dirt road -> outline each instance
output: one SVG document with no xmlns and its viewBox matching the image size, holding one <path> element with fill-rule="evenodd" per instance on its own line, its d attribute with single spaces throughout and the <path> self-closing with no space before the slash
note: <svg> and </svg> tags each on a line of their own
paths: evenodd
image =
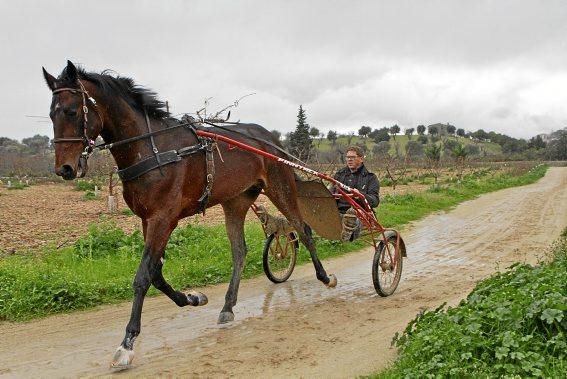
<svg viewBox="0 0 567 379">
<path fill-rule="evenodd" d="M 237 321 L 229 326 L 217 327 L 216 319 L 222 305 L 226 285 L 200 289 L 209 296 L 210 304 L 200 308 L 179 308 L 163 297 L 147 299 L 133 369 L 114 374 L 121 377 L 156 376 L 225 377 L 309 377 L 342 378 L 375 372 L 386 365 L 396 356 L 389 342 L 421 309 L 434 308 L 444 302 L 455 304 L 469 292 L 477 281 L 518 261 L 536 262 L 545 253 L 544 249 L 567 224 L 567 168 L 551 168 L 546 176 L 536 184 L 496 192 L 462 204 L 450 212 L 430 216 L 405 229 L 403 234 L 408 250 L 401 284 L 396 293 L 388 298 L 380 298 L 374 293 L 370 271 L 372 252 L 368 250 L 324 262 L 327 271 L 337 275 L 340 284 L 334 289 L 327 289 L 316 280 L 311 265 L 299 267 L 288 282 L 275 286 L 262 277 L 242 283 L 235 314 Z M 94 311 L 53 317 L 23 324 L 0 324 L 0 377 L 57 377 L 104 376 L 113 374 L 108 367 L 111 356 L 121 340 L 130 310 L 128 303 L 102 307 Z"/>
</svg>

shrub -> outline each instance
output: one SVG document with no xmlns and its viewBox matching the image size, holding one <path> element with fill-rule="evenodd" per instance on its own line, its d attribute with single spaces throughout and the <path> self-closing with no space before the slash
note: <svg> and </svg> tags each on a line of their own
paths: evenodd
<svg viewBox="0 0 567 379">
<path fill-rule="evenodd" d="M 471 294 L 456 307 L 446 309 L 442 306 L 435 310 L 421 313 L 407 327 L 403 334 L 393 340 L 400 349 L 400 357 L 393 369 L 386 371 L 380 377 L 502 377 L 558 377 L 563 375 L 567 368 L 567 282 L 567 241 L 564 237 L 555 247 L 555 260 L 549 264 L 534 267 L 526 264 L 515 264 L 509 271 L 497 274 L 478 284 Z"/>
<path fill-rule="evenodd" d="M 94 191 L 95 189 L 96 184 L 92 181 L 78 179 L 75 183 L 75 189 L 78 191 Z"/>
</svg>

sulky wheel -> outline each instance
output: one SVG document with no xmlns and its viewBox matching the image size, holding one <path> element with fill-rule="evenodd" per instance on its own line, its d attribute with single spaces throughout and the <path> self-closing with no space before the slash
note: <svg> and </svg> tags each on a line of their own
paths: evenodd
<svg viewBox="0 0 567 379">
<path fill-rule="evenodd" d="M 286 281 L 291 275 L 295 266 L 298 247 L 297 236 L 295 232 L 292 232 L 286 235 L 277 233 L 271 234 L 266 240 L 263 252 L 263 268 L 265 273 L 269 280 L 275 283 L 281 283 Z"/>
<path fill-rule="evenodd" d="M 377 246 L 372 265 L 372 277 L 374 286 L 377 293 L 381 296 L 385 297 L 394 293 L 399 283 L 401 276 L 403 263 L 400 245 L 396 246 L 396 236 L 389 236 L 386 244 L 382 240 Z"/>
</svg>

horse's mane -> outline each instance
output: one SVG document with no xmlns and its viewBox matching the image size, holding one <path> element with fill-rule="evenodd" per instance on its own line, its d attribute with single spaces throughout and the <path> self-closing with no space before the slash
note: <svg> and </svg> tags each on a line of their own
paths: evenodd
<svg viewBox="0 0 567 379">
<path fill-rule="evenodd" d="M 167 111 L 165 102 L 159 100 L 156 93 L 146 88 L 135 83 L 134 80 L 128 77 L 122 77 L 118 75 L 112 75 L 114 72 L 110 70 L 105 70 L 100 73 L 86 72 L 83 68 L 77 67 L 79 78 L 93 82 L 97 85 L 103 96 L 109 99 L 119 97 L 126 101 L 130 106 L 142 114 L 146 111 L 150 117 L 160 119 L 170 117 L 170 115 Z M 65 68 L 58 79 L 68 85 L 73 85 L 70 81 Z"/>
</svg>

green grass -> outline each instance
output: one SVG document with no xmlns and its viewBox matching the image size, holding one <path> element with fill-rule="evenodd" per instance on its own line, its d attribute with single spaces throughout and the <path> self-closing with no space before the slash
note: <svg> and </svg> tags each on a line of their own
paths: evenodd
<svg viewBox="0 0 567 379">
<path fill-rule="evenodd" d="M 75 183 L 75 190 L 80 191 L 94 191 L 95 189 L 96 183 L 92 180 L 78 179 Z"/>
<path fill-rule="evenodd" d="M 19 183 L 13 183 L 9 188 L 8 186 L 8 190 L 21 190 L 29 187 L 29 185 L 25 183 L 21 182 L 17 182 Z"/>
<path fill-rule="evenodd" d="M 140 260 L 143 247 L 143 239 L 139 230 L 128 235 L 111 223 L 91 224 L 88 234 L 77 241 L 74 246 L 59 250 L 51 249 L 39 254 L 8 257 L 0 261 L 0 320 L 23 320 L 60 312 L 87 308 L 102 304 L 112 303 L 132 299 L 132 281 Z M 224 226 L 209 227 L 189 225 L 174 232 L 167 246 L 164 276 L 176 289 L 188 288 L 229 281 L 231 272 L 231 259 L 229 245 Z M 262 251 L 265 238 L 259 224 L 248 224 L 245 229 L 249 251 L 243 277 L 248 278 L 262 273 Z M 349 244 L 320 240 L 318 244 L 319 257 L 323 258 L 343 254 L 365 246 L 360 242 Z M 309 262 L 309 254 L 302 247 L 297 262 Z M 154 295 L 158 292 L 151 287 L 149 294 Z"/>
<path fill-rule="evenodd" d="M 419 314 L 394 341 L 400 352 L 400 356 L 393 366 L 374 378 L 475 377 L 546 377 L 555 378 L 564 377 L 567 370 L 567 228 L 553 249 L 554 257 L 552 263 L 535 266 L 517 264 L 504 273 L 499 273 L 479 283 L 469 296 L 456 307 L 440 308 Z"/>
<path fill-rule="evenodd" d="M 52 248 L 33 254 L 11 256 L 0 260 L 0 320 L 23 320 L 55 313 L 87 308 L 102 304 L 132 299 L 131 284 L 142 254 L 143 239 L 139 231 L 128 235 L 114 225 L 102 222 L 90 226 L 88 233 L 77 241 L 74 246 L 60 249 Z M 191 225 L 175 230 L 167 246 L 164 276 L 176 288 L 187 288 L 228 281 L 231 270 L 230 251 L 224 225 L 209 227 Z M 516 185 L 532 183 L 545 174 L 546 166 L 539 166 L 519 177 L 504 175 L 490 177 L 468 178 L 460 185 L 438 187 L 424 193 L 384 197 L 378 211 L 379 218 L 383 225 L 390 227 L 398 227 L 438 210 L 447 209 L 464 200 L 472 198 L 482 193 Z M 245 233 L 249 251 L 243 277 L 248 278 L 262 273 L 262 253 L 264 238 L 259 223 L 246 225 Z M 317 239 L 318 255 L 323 259 L 356 250 L 365 246 L 363 242 L 346 243 Z M 298 264 L 310 261 L 307 251 L 302 247 L 298 257 Z M 150 289 L 150 295 L 154 295 L 157 291 Z"/>
</svg>

